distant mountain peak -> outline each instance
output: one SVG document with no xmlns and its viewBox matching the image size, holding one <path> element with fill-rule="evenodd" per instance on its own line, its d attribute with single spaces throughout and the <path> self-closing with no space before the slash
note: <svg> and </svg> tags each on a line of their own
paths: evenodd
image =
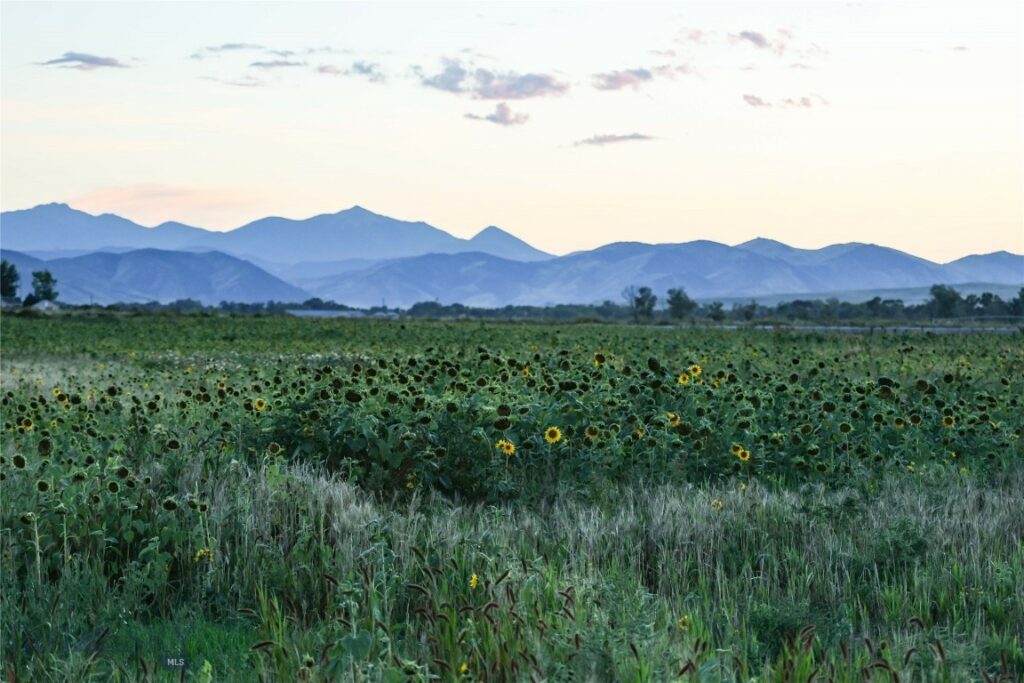
<svg viewBox="0 0 1024 683">
<path fill-rule="evenodd" d="M 349 208 L 336 212 L 340 214 L 357 216 L 361 215 L 368 216 L 380 216 L 380 215 L 360 205 L 356 204 Z"/>
<path fill-rule="evenodd" d="M 504 237 L 506 236 L 513 237 L 510 233 L 496 226 L 492 225 L 484 228 L 474 235 L 471 239 L 476 240 L 477 238 L 497 236 Z"/>
</svg>

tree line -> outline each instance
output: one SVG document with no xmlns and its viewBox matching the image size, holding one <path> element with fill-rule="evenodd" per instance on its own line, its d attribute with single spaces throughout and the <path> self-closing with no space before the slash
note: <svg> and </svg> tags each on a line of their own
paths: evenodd
<svg viewBox="0 0 1024 683">
<path fill-rule="evenodd" d="M 923 303 L 907 305 L 902 300 L 877 297 L 861 303 L 843 302 L 836 299 L 796 299 L 769 305 L 754 302 L 734 303 L 728 308 L 720 301 L 700 303 L 690 297 L 682 287 L 668 289 L 663 299 L 648 286 L 630 286 L 623 289 L 621 302 L 606 300 L 599 304 L 515 305 L 487 308 L 427 301 L 417 303 L 405 310 L 380 306 L 362 309 L 315 297 L 299 303 L 271 301 L 263 303 L 220 302 L 216 307 L 192 299 L 182 299 L 168 303 L 119 303 L 101 307 L 113 311 L 136 312 L 167 312 L 183 314 L 218 313 L 241 315 L 278 315 L 297 310 L 350 311 L 367 315 L 398 314 L 415 318 L 461 318 L 571 321 L 591 319 L 640 323 L 656 323 L 706 320 L 716 322 L 745 322 L 761 320 L 808 321 L 828 323 L 842 321 L 915 321 L 937 319 L 1007 319 L 1024 317 L 1024 287 L 1013 299 L 1005 300 L 991 292 L 964 295 L 948 285 L 935 285 L 930 288 L 930 298 Z M 57 301 L 56 280 L 48 270 L 32 272 L 32 291 L 21 303 L 28 308 L 39 301 Z M 20 276 L 15 266 L 4 259 L 0 265 L 0 291 L 5 302 L 17 302 L 17 290 Z"/>
</svg>

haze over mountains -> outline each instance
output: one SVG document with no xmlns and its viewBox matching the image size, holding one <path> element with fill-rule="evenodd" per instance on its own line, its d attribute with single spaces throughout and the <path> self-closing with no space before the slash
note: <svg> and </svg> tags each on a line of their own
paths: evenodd
<svg viewBox="0 0 1024 683">
<path fill-rule="evenodd" d="M 461 239 L 426 223 L 395 220 L 358 207 L 301 220 L 272 217 L 261 219 L 224 233 L 172 222 L 149 228 L 112 214 L 95 216 L 58 203 L 0 214 L 0 250 L 22 272 L 21 295 L 27 293 L 32 271 L 48 267 L 58 280 L 59 299 L 68 303 L 165 302 L 188 297 L 210 304 L 221 302 L 301 301 L 316 296 L 355 306 L 387 305 L 405 307 L 422 300 L 490 307 L 515 304 L 590 303 L 617 299 L 627 285 L 647 285 L 661 295 L 670 287 L 684 287 L 693 298 L 824 297 L 837 292 L 853 298 L 857 292 L 927 287 L 935 283 L 989 285 L 993 291 L 1024 286 L 1024 256 L 1003 252 L 969 256 L 942 265 L 890 248 L 853 242 L 808 251 L 763 238 L 732 246 L 704 240 L 673 244 L 616 243 L 555 258 L 493 225 L 469 239 Z"/>
</svg>

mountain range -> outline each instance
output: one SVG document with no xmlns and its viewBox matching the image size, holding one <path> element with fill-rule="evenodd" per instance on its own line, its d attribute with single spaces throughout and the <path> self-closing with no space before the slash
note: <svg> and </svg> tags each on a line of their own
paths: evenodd
<svg viewBox="0 0 1024 683">
<path fill-rule="evenodd" d="M 1024 286 L 1024 256 L 1005 252 L 969 256 L 942 265 L 891 248 L 861 243 L 836 244 L 819 249 L 799 249 L 763 237 L 733 246 L 705 240 L 668 244 L 621 242 L 557 257 L 537 249 L 494 225 L 465 240 L 423 222 L 399 221 L 358 207 L 301 220 L 268 217 L 223 233 L 172 222 L 149 228 L 112 214 L 92 215 L 59 203 L 0 214 L 0 251 L 23 272 L 20 294 L 27 293 L 32 271 L 47 267 L 58 280 L 59 299 L 68 303 L 166 301 L 189 297 L 211 305 L 221 302 L 301 301 L 314 296 L 356 306 L 386 305 L 406 307 L 422 300 L 490 307 L 514 304 L 590 303 L 618 299 L 628 285 L 648 285 L 659 295 L 672 287 L 682 287 L 694 298 L 705 300 L 790 296 L 797 298 L 825 297 L 837 292 L 856 301 L 857 291 L 923 289 L 933 284 L 991 285 L 992 291 Z"/>
</svg>

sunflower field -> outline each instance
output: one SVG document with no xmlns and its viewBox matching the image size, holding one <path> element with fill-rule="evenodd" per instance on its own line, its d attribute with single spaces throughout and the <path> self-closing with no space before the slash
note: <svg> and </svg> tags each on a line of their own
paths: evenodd
<svg viewBox="0 0 1024 683">
<path fill-rule="evenodd" d="M 9 680 L 394 681 L 463 680 L 707 681 L 1018 680 L 1024 673 L 1024 346 L 1019 335 L 843 334 L 585 325 L 203 317 L 5 317 L 2 324 L 2 448 L 0 452 L 2 667 Z"/>
</svg>

